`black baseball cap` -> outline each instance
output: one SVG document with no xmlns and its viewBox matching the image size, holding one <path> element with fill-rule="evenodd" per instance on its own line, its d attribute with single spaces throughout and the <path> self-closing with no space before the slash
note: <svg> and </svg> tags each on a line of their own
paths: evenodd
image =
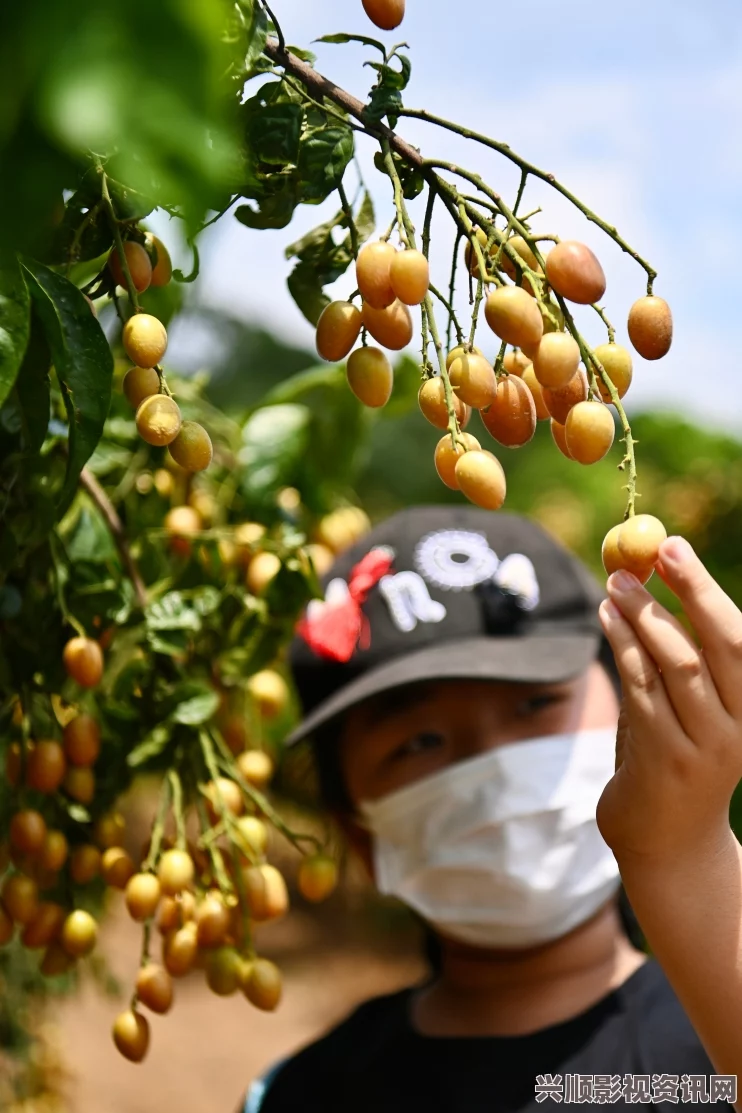
<svg viewBox="0 0 742 1113">
<path fill-rule="evenodd" d="M 550 683 L 564 681 L 581 674 L 597 656 L 602 634 L 597 609 L 606 592 L 585 566 L 540 526 L 522 516 L 467 507 L 429 506 L 407 509 L 386 520 L 338 558 L 323 580 L 325 600 L 311 603 L 290 648 L 290 664 L 303 711 L 303 721 L 287 740 L 289 746 L 307 737 L 355 705 L 384 692 L 421 681 L 459 679 Z"/>
</svg>

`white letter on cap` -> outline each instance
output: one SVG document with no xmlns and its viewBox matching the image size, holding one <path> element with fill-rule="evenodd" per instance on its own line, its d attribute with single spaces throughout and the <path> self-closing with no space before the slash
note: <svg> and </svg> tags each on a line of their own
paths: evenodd
<svg viewBox="0 0 742 1113">
<path fill-rule="evenodd" d="M 446 617 L 446 607 L 431 598 L 427 586 L 419 574 L 413 571 L 404 571 L 394 575 L 388 575 L 382 578 L 378 588 L 388 605 L 392 621 L 401 632 L 411 632 L 417 625 L 418 621 L 426 623 L 438 623 Z"/>
</svg>

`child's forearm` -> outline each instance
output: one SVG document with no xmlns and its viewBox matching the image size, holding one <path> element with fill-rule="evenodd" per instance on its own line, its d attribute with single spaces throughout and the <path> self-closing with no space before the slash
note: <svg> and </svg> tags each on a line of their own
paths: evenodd
<svg viewBox="0 0 742 1113">
<path fill-rule="evenodd" d="M 640 858 L 619 861 L 624 887 L 651 949 L 662 966 L 718 1073 L 742 1076 L 742 849 L 729 828 L 712 845 L 698 852 L 691 861 L 686 857 L 659 864 Z"/>
</svg>

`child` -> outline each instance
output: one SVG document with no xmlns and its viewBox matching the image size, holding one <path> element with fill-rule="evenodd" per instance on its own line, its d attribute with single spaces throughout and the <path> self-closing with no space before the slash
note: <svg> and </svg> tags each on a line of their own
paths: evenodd
<svg viewBox="0 0 742 1113">
<path fill-rule="evenodd" d="M 277 1066 L 249 1091 L 245 1111 L 265 1113 L 486 1113 L 535 1109 L 553 1100 L 561 1105 L 690 1100 L 691 1085 L 721 1106 L 737 1098 L 731 1081 L 718 1078 L 660 967 L 632 944 L 619 912 L 620 880 L 616 860 L 600 834 L 594 813 L 604 788 L 601 822 L 645 901 L 655 864 L 666 869 L 664 799 L 659 785 L 653 817 L 644 801 L 634 810 L 628 781 L 634 745 L 647 745 L 643 706 L 636 692 L 636 644 L 625 621 L 613 617 L 611 633 L 629 689 L 625 774 L 614 779 L 620 686 L 597 614 L 605 593 L 582 565 L 536 526 L 523 518 L 462 508 L 418 508 L 396 515 L 338 560 L 329 577 L 325 601 L 310 605 L 292 653 L 293 669 L 305 716 L 294 739 L 311 737 L 324 797 L 383 893 L 396 895 L 425 919 L 436 955 L 428 983 L 368 1002 L 322 1039 Z M 665 808 L 674 817 L 675 793 Z"/>
</svg>

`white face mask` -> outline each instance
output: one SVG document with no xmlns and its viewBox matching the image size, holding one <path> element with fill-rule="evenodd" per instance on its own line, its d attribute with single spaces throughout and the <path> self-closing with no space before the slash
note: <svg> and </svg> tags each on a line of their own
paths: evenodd
<svg viewBox="0 0 742 1113">
<path fill-rule="evenodd" d="M 599 833 L 595 816 L 599 796 L 614 773 L 616 727 L 509 743 L 420 780 L 377 801 L 362 803 L 359 810 L 373 836 L 376 878 L 379 889 L 402 900 L 443 933 L 468 944 L 490 948 L 530 947 L 559 938 L 587 920 L 619 889 L 619 874 L 615 859 Z"/>
</svg>

